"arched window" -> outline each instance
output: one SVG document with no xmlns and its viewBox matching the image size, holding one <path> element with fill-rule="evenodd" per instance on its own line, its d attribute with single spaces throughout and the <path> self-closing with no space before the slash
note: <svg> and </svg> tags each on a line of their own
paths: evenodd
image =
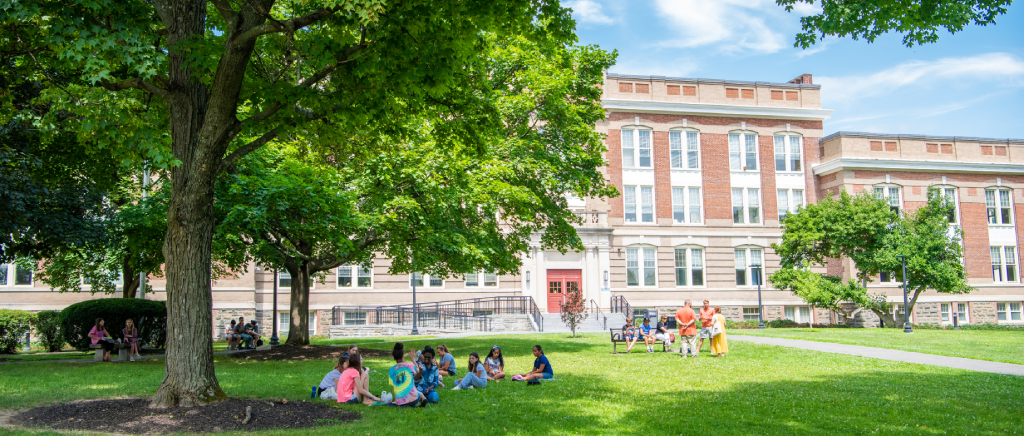
<svg viewBox="0 0 1024 436">
<path fill-rule="evenodd" d="M 734 251 L 735 256 L 736 286 L 755 286 L 763 283 L 763 248 L 756 246 L 736 247 Z"/>
<path fill-rule="evenodd" d="M 783 132 L 774 134 L 774 144 L 775 154 L 776 172 L 800 172 L 803 170 L 802 147 L 802 137 L 798 134 L 791 132 Z"/>
<path fill-rule="evenodd" d="M 734 171 L 758 171 L 758 156 L 757 135 L 755 132 L 743 131 L 729 132 L 730 169 Z"/>
<path fill-rule="evenodd" d="M 681 246 L 675 248 L 675 278 L 677 287 L 704 287 L 704 248 L 697 246 Z"/>
<path fill-rule="evenodd" d="M 652 144 L 652 131 L 648 128 L 636 126 L 624 127 L 621 131 L 622 159 L 622 164 L 623 168 L 652 168 L 653 157 Z"/>
<path fill-rule="evenodd" d="M 626 248 L 627 287 L 657 287 L 656 248 L 652 246 L 632 246 Z"/>
<path fill-rule="evenodd" d="M 699 133 L 696 129 L 682 128 L 670 130 L 670 165 L 672 169 L 681 169 L 696 170 L 700 169 L 700 138 Z"/>
</svg>

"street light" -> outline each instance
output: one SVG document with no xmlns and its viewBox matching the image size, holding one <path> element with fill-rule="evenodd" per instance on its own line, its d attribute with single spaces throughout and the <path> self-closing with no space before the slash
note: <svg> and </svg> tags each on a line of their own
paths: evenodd
<svg viewBox="0 0 1024 436">
<path fill-rule="evenodd" d="M 906 260 L 904 255 L 898 255 L 897 258 L 901 259 L 903 278 L 904 316 L 904 333 L 913 333 L 911 325 L 909 321 L 908 298 L 908 285 L 906 265 Z"/>
<path fill-rule="evenodd" d="M 273 294 L 272 325 L 272 335 L 270 339 L 270 345 L 275 346 L 280 345 L 278 334 L 278 327 L 279 317 L 277 311 L 277 303 L 278 285 L 279 281 L 278 276 L 278 271 L 275 267 L 273 271 Z"/>
<path fill-rule="evenodd" d="M 417 311 L 416 294 L 416 280 L 415 271 L 412 274 L 412 304 L 413 308 L 412 315 L 413 316 L 412 327 L 410 333 L 412 335 L 419 335 L 417 324 L 417 319 L 418 315 Z M 421 278 L 423 277 L 421 273 Z"/>
<path fill-rule="evenodd" d="M 765 327 L 763 316 L 763 309 L 761 289 L 761 273 L 762 265 L 756 264 L 752 265 L 752 269 L 756 269 L 756 274 L 754 280 L 756 281 L 758 293 L 759 317 L 759 322 L 758 329 L 764 329 Z"/>
</svg>

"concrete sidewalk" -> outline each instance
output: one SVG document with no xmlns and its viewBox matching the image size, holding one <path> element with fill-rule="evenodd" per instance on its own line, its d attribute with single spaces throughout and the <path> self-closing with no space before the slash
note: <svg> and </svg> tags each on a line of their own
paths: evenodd
<svg viewBox="0 0 1024 436">
<path fill-rule="evenodd" d="M 761 344 L 797 348 L 807 350 L 866 357 L 887 360 L 945 367 L 1009 375 L 1024 376 L 1024 365 L 945 356 L 880 348 L 843 344 L 765 337 L 746 336 L 730 334 L 728 339 L 751 342 Z"/>
</svg>

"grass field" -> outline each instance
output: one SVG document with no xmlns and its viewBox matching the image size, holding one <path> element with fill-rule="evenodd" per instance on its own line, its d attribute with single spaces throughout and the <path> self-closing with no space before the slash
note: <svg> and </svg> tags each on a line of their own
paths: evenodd
<svg viewBox="0 0 1024 436">
<path fill-rule="evenodd" d="M 851 329 L 839 329 L 819 328 L 815 329 L 795 328 L 757 330 L 731 330 L 730 334 L 741 335 L 762 336 L 867 346 L 967 358 L 1020 364 L 1024 364 L 1024 332 L 1018 331 L 967 330 L 929 330 L 919 329 L 910 334 L 903 333 L 902 329 L 885 329 L 873 328 Z"/>
<path fill-rule="evenodd" d="M 339 406 L 362 413 L 363 419 L 353 423 L 293 431 L 268 431 L 261 434 L 399 434 L 479 435 L 486 434 L 633 434 L 638 432 L 669 435 L 697 433 L 726 434 L 1009 434 L 1024 429 L 1024 378 L 774 347 L 735 341 L 730 343 L 731 353 L 723 359 L 703 358 L 686 360 L 669 353 L 646 354 L 642 349 L 628 355 L 611 355 L 606 334 L 591 334 L 568 340 L 564 334 L 493 336 L 444 340 L 464 369 L 469 351 L 484 352 L 494 344 L 503 346 L 509 373 L 526 371 L 532 364 L 531 345 L 543 344 L 559 381 L 533 386 L 508 381 L 469 391 L 441 390 L 441 402 L 420 410 L 354 405 Z M 0 365 L 0 408 L 20 408 L 79 399 L 146 396 L 154 392 L 163 375 L 163 361 L 113 365 L 33 363 Z M 224 355 L 216 357 L 219 383 L 231 397 L 308 399 L 310 385 L 316 385 L 334 363 L 326 361 L 286 362 L 240 362 Z M 368 366 L 378 371 L 370 377 L 374 393 L 387 389 L 386 370 L 393 363 L 384 359 L 367 359 Z M 0 434 L 29 434 L 33 432 L 0 430 Z M 362 348 L 391 348 L 383 345 L 368 345 Z M 435 347 L 441 340 L 426 341 Z"/>
</svg>

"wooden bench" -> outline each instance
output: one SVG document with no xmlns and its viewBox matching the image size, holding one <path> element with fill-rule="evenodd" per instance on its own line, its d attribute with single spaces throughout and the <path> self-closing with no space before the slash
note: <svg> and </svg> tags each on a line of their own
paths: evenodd
<svg viewBox="0 0 1024 436">
<path fill-rule="evenodd" d="M 617 343 L 626 343 L 630 342 L 624 337 L 621 327 L 619 328 L 609 328 L 610 333 L 611 341 L 613 345 L 613 354 L 617 354 Z M 657 341 L 660 342 L 663 348 L 663 352 L 667 351 L 667 347 L 664 341 Z M 643 343 L 643 339 L 641 335 L 637 339 L 637 343 Z M 639 331 L 635 332 L 639 335 Z"/>
<path fill-rule="evenodd" d="M 118 355 L 116 361 L 128 361 L 129 356 L 128 355 L 130 346 L 126 343 L 122 343 L 120 344 L 115 344 L 115 349 L 117 349 Z M 102 345 L 98 344 L 90 344 L 89 348 L 95 350 L 94 357 L 94 362 L 101 362 L 103 358 L 104 351 Z M 114 361 L 113 357 L 111 361 Z"/>
</svg>

